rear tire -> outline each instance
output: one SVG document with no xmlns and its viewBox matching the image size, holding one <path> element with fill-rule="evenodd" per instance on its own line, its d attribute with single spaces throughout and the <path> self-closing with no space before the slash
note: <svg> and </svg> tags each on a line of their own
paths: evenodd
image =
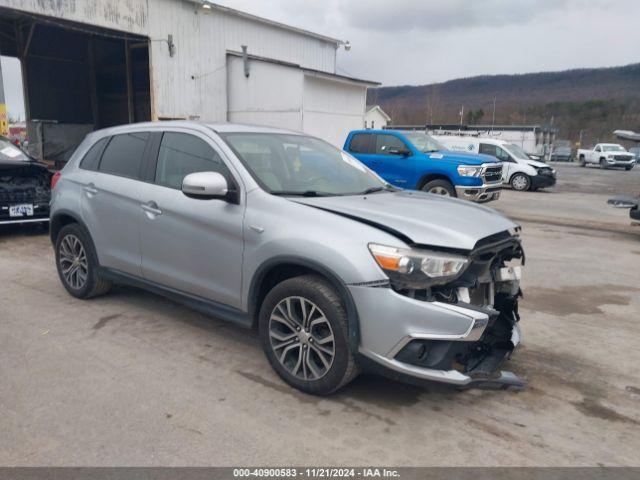
<svg viewBox="0 0 640 480">
<path fill-rule="evenodd" d="M 263 349 L 271 366 L 280 377 L 291 386 L 306 393 L 317 395 L 327 395 L 336 391 L 354 379 L 359 372 L 348 344 L 348 323 L 346 309 L 342 300 L 333 287 L 321 277 L 314 275 L 305 275 L 288 279 L 275 286 L 266 296 L 260 309 L 259 318 L 259 333 Z"/>
<path fill-rule="evenodd" d="M 510 180 L 510 184 L 513 190 L 520 191 L 528 191 L 531 187 L 531 180 L 529 176 L 523 173 L 517 173 L 512 176 Z"/>
<path fill-rule="evenodd" d="M 90 235 L 86 229 L 77 223 L 73 223 L 65 226 L 61 229 L 56 240 L 55 249 L 56 264 L 60 280 L 67 291 L 75 298 L 86 299 L 105 294 L 110 290 L 112 283 L 101 276 L 98 271 L 99 265 L 94 247 Z"/>
<path fill-rule="evenodd" d="M 455 190 L 453 186 L 449 181 L 441 179 L 438 179 L 427 182 L 420 190 L 437 195 L 455 197 L 457 196 Z"/>
</svg>

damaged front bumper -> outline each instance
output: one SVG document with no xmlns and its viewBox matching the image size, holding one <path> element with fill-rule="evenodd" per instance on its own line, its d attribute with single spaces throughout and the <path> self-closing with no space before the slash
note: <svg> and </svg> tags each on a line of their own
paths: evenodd
<svg viewBox="0 0 640 480">
<path fill-rule="evenodd" d="M 493 388 L 522 387 L 525 383 L 510 372 L 503 372 L 498 369 L 521 342 L 521 329 L 514 321 L 509 332 L 498 332 L 495 324 L 501 316 L 499 312 L 466 308 L 460 305 L 449 305 L 438 302 L 434 302 L 427 306 L 450 311 L 453 318 L 457 320 L 466 315 L 470 323 L 466 332 L 462 334 L 434 334 L 415 331 L 406 335 L 385 354 L 375 352 L 363 345 L 360 348 L 360 353 L 381 366 L 398 373 L 422 380 L 441 382 L 459 386 Z M 459 355 L 475 355 L 475 361 L 472 368 L 462 368 L 456 361 Z M 483 342 L 489 334 L 498 335 L 487 343 Z M 491 351 L 487 351 L 487 346 L 492 346 Z"/>
<path fill-rule="evenodd" d="M 521 388 L 525 383 L 512 373 L 501 371 L 501 367 L 521 342 L 521 331 L 519 326 L 518 301 L 520 291 L 521 265 L 513 265 L 512 259 L 524 261 L 524 255 L 518 244 L 509 246 L 503 251 L 481 252 L 470 268 L 467 277 L 463 276 L 438 291 L 416 291 L 398 290 L 391 287 L 353 285 L 349 287 L 360 317 L 360 341 L 359 352 L 373 367 L 382 367 L 383 373 L 400 379 L 441 382 L 468 388 Z"/>
</svg>

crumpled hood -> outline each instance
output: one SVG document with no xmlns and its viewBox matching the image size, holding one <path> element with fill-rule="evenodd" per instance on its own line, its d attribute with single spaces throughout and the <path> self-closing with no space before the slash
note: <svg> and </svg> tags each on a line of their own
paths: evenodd
<svg viewBox="0 0 640 480">
<path fill-rule="evenodd" d="M 471 250 L 479 240 L 491 235 L 505 231 L 518 225 L 499 213 L 489 208 L 463 200 L 449 198 L 416 191 L 402 191 L 398 192 L 380 193 L 362 196 L 313 197 L 307 198 L 291 197 L 290 200 L 376 225 L 384 229 L 396 231 L 417 244 L 458 249 Z"/>
<path fill-rule="evenodd" d="M 522 159 L 518 160 L 520 161 L 534 167 L 540 168 L 542 167 L 553 168 L 547 164 L 543 162 L 534 160 L 532 159 Z"/>
</svg>

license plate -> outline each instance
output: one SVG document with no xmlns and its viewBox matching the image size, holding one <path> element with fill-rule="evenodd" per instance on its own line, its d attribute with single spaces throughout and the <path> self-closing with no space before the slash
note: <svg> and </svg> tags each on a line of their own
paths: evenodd
<svg viewBox="0 0 640 480">
<path fill-rule="evenodd" d="M 31 204 L 21 204 L 17 205 L 9 206 L 9 213 L 10 217 L 20 217 L 33 216 L 34 212 L 33 205 Z"/>
</svg>

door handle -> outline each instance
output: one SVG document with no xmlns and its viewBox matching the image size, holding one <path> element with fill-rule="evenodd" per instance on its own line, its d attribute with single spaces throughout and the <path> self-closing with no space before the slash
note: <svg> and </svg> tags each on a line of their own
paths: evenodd
<svg viewBox="0 0 640 480">
<path fill-rule="evenodd" d="M 141 204 L 141 208 L 146 212 L 151 214 L 157 216 L 162 214 L 162 210 L 158 207 L 157 203 L 153 201 L 150 201 L 145 203 Z"/>
<path fill-rule="evenodd" d="M 83 187 L 84 190 L 88 195 L 90 197 L 94 195 L 98 194 L 99 191 L 98 190 L 93 183 L 89 183 L 89 184 Z"/>
</svg>

